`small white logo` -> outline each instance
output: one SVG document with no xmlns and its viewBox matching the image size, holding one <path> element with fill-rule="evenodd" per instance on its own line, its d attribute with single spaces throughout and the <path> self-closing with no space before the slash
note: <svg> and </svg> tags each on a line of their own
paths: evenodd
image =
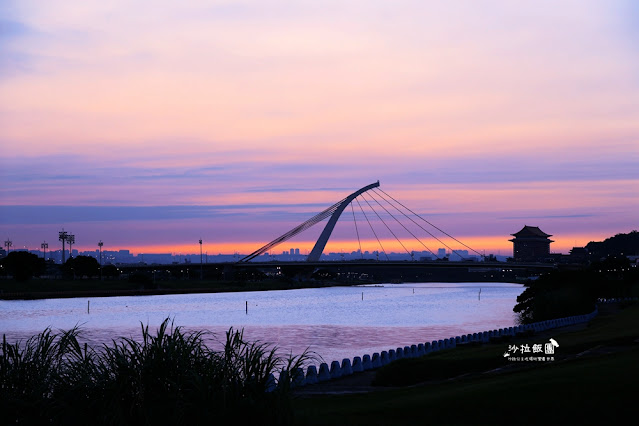
<svg viewBox="0 0 639 426">
<path fill-rule="evenodd" d="M 559 347 L 559 345 L 555 339 L 551 338 L 550 337 L 550 342 L 545 344 L 544 349 L 545 354 L 554 354 L 554 349 L 557 347 Z"/>
</svg>

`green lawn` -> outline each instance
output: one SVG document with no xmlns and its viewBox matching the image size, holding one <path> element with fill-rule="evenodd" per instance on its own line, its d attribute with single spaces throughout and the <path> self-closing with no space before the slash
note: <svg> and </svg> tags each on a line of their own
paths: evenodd
<svg viewBox="0 0 639 426">
<path fill-rule="evenodd" d="M 557 361 L 542 364 L 529 363 L 532 367 L 512 372 L 499 374 L 479 374 L 451 381 L 440 380 L 414 387 L 380 391 L 366 394 L 339 396 L 325 396 L 294 400 L 296 424 L 307 425 L 352 424 L 357 425 L 430 424 L 590 424 L 597 422 L 608 424 L 620 422 L 623 414 L 636 416 L 636 405 L 639 393 L 639 324 L 639 306 L 632 306 L 615 315 L 595 319 L 587 329 L 575 332 L 552 335 L 561 344 L 557 351 Z M 398 374 L 409 376 L 419 361 L 421 370 L 434 372 L 431 380 L 442 376 L 436 367 L 437 363 L 453 365 L 452 375 L 459 373 L 465 361 L 473 368 L 484 363 L 490 363 L 491 352 L 500 357 L 507 344 L 498 344 L 445 352 L 403 364 L 407 371 L 397 370 Z M 588 349 L 612 349 L 621 347 L 627 349 L 612 354 L 593 356 L 573 356 Z M 523 338 L 532 342 L 537 336 Z M 427 366 L 432 360 L 435 365 L 431 369 Z"/>
</svg>

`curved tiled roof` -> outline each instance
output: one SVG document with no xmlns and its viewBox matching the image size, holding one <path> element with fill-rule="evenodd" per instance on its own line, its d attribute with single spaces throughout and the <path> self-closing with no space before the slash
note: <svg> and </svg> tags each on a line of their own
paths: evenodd
<svg viewBox="0 0 639 426">
<path fill-rule="evenodd" d="M 526 225 L 518 232 L 510 235 L 517 237 L 541 237 L 546 238 L 552 236 L 551 234 L 547 234 L 540 230 L 540 228 L 538 227 L 528 226 Z"/>
</svg>

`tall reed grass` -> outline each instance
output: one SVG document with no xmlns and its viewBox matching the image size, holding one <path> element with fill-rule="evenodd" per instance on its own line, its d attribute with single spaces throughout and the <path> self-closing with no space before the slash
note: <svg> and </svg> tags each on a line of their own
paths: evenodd
<svg viewBox="0 0 639 426">
<path fill-rule="evenodd" d="M 0 355 L 0 422 L 8 424 L 93 424 L 102 425 L 225 424 L 234 423 L 285 424 L 291 422 L 290 391 L 295 371 L 316 356 L 309 351 L 297 356 L 281 356 L 276 347 L 260 342 L 247 342 L 241 330 L 228 329 L 222 350 L 216 351 L 209 349 L 204 341 L 205 332 L 187 332 L 166 318 L 153 335 L 143 324 L 141 340 L 122 338 L 96 348 L 79 342 L 81 330 L 77 327 L 67 331 L 53 332 L 50 328 L 24 342 L 8 343 L 4 335 Z M 273 376 L 280 377 L 280 370 L 284 371 L 282 382 L 272 389 Z"/>
</svg>

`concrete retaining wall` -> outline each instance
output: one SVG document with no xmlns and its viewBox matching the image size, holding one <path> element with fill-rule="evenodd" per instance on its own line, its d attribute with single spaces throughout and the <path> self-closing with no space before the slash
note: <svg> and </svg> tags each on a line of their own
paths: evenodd
<svg viewBox="0 0 639 426">
<path fill-rule="evenodd" d="M 588 322 L 598 315 L 598 307 L 592 312 L 587 314 L 544 321 L 535 323 L 504 328 L 497 330 L 491 330 L 422 343 L 392 349 L 371 355 L 365 354 L 361 357 L 355 356 L 351 364 L 350 359 L 343 359 L 341 363 L 337 361 L 331 362 L 330 366 L 326 363 L 321 363 L 318 370 L 314 365 L 308 366 L 306 374 L 300 369 L 294 373 L 293 386 L 305 386 L 368 370 L 379 368 L 393 361 L 404 358 L 420 357 L 436 351 L 453 349 L 460 345 L 485 343 L 509 336 L 514 336 L 531 332 L 542 332 L 550 329 Z M 599 299 L 598 303 L 616 303 L 624 301 L 637 301 L 639 298 L 626 298 L 624 299 Z M 280 380 L 288 380 L 285 374 L 280 376 Z"/>
</svg>

